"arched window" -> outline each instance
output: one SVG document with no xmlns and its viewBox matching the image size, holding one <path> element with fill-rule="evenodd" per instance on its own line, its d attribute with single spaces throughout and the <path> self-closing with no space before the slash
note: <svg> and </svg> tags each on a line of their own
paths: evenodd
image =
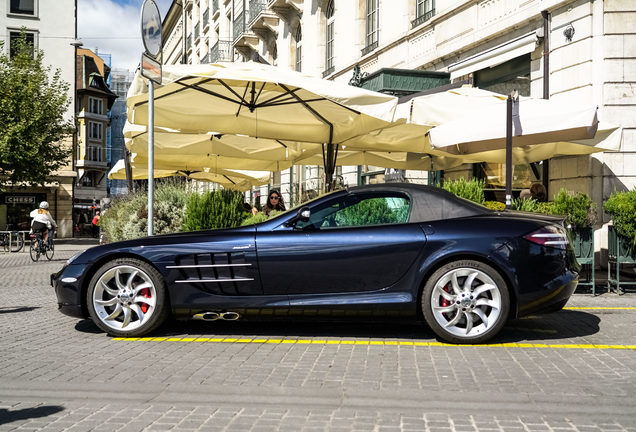
<svg viewBox="0 0 636 432">
<path fill-rule="evenodd" d="M 295 35 L 296 47 L 295 70 L 296 71 L 301 72 L 302 68 L 302 34 L 301 25 L 299 24 Z"/>
<path fill-rule="evenodd" d="M 330 74 L 335 69 L 334 60 L 334 31 L 335 11 L 334 0 L 330 0 L 326 9 L 326 52 L 325 75 Z"/>
</svg>

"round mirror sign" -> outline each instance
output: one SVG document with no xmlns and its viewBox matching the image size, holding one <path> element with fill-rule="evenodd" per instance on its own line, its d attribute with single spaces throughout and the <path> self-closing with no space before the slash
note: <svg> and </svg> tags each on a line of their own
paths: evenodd
<svg viewBox="0 0 636 432">
<path fill-rule="evenodd" d="M 161 51 L 161 17 L 157 6 L 153 0 L 145 0 L 142 7 L 141 16 L 141 22 L 142 38 L 146 52 L 153 57 L 157 57 Z"/>
</svg>

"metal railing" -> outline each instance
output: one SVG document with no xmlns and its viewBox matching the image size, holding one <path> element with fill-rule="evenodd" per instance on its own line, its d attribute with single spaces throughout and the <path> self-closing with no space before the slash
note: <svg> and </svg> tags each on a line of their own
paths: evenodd
<svg viewBox="0 0 636 432">
<path fill-rule="evenodd" d="M 260 15 L 268 8 L 266 0 L 250 0 L 249 5 L 249 24 L 251 25 L 258 17 Z"/>
<path fill-rule="evenodd" d="M 4 243 L 0 248 L 0 251 L 7 253 L 12 253 L 11 247 L 11 243 L 14 236 L 18 236 L 22 237 L 23 241 L 23 246 L 19 252 L 27 252 L 28 250 L 27 243 L 27 239 L 30 243 L 30 231 L 21 231 L 15 230 L 13 231 L 0 231 L 0 236 L 7 236 L 2 240 L 10 242 L 5 247 Z"/>
<path fill-rule="evenodd" d="M 236 42 L 239 37 L 246 31 L 246 17 L 245 12 L 241 12 L 235 19 L 233 23 L 233 42 Z"/>
<path fill-rule="evenodd" d="M 209 59 L 210 63 L 216 63 L 220 61 L 232 61 L 232 41 L 230 40 L 219 39 L 212 47 L 210 50 L 210 54 Z"/>
<path fill-rule="evenodd" d="M 433 17 L 435 16 L 435 10 L 434 8 L 417 18 L 411 22 L 412 28 L 414 28 L 429 20 Z"/>
<path fill-rule="evenodd" d="M 362 56 L 363 56 L 371 52 L 377 48 L 378 47 L 378 43 L 377 41 L 373 43 L 362 49 L 361 52 Z"/>
</svg>

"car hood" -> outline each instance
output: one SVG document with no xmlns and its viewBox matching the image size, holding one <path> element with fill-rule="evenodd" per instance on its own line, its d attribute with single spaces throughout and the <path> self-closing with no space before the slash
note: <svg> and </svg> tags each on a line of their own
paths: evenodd
<svg viewBox="0 0 636 432">
<path fill-rule="evenodd" d="M 173 245 L 174 244 L 197 242 L 200 238 L 205 237 L 209 240 L 213 240 L 215 236 L 224 237 L 228 235 L 237 234 L 255 233 L 256 229 L 254 225 L 241 227 L 211 230 L 207 230 L 150 236 L 136 239 L 111 243 L 95 247 L 88 249 L 73 259 L 73 264 L 85 264 L 109 254 L 120 253 L 133 252 L 141 247 Z"/>
</svg>

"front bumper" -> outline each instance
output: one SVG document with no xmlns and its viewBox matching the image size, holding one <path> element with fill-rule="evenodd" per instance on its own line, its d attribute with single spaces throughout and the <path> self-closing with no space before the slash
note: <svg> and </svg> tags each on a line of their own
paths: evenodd
<svg viewBox="0 0 636 432">
<path fill-rule="evenodd" d="M 50 278 L 51 284 L 55 291 L 58 303 L 58 310 L 62 313 L 66 315 L 78 318 L 87 318 L 86 312 L 82 307 L 82 285 L 85 269 L 85 265 L 67 265 L 57 273 L 51 274 Z"/>
</svg>

